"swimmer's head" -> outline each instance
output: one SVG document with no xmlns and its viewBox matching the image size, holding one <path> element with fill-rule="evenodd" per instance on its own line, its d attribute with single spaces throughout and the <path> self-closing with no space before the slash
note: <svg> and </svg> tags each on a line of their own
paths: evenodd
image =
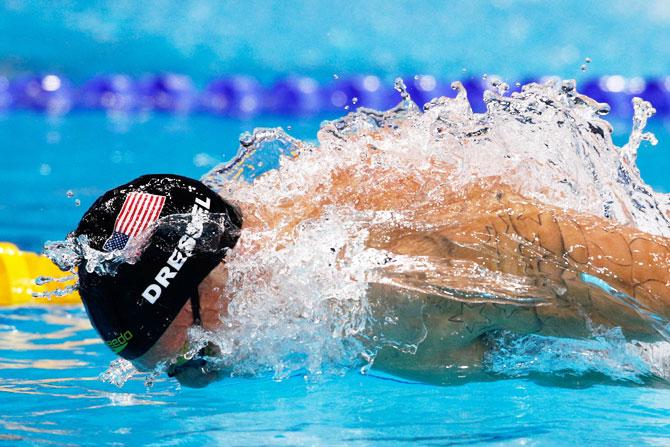
<svg viewBox="0 0 670 447">
<path fill-rule="evenodd" d="M 156 343 L 176 319 L 183 320 L 183 310 L 190 300 L 194 322 L 199 322 L 198 286 L 223 260 L 228 250 L 235 246 L 242 223 L 240 211 L 199 181 L 175 175 L 145 175 L 107 192 L 98 199 L 84 215 L 73 235 L 77 237 L 85 236 L 90 247 L 101 252 L 119 250 L 130 251 L 131 260 L 118 266 L 113 274 L 87 268 L 88 259 L 83 258 L 78 267 L 80 294 L 92 324 L 110 349 L 120 356 L 132 361 L 144 356 Z"/>
</svg>

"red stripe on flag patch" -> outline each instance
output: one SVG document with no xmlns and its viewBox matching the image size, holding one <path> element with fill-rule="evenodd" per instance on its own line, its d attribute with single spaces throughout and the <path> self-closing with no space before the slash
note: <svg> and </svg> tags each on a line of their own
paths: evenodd
<svg viewBox="0 0 670 447">
<path fill-rule="evenodd" d="M 123 205 L 115 223 L 114 231 L 133 237 L 139 234 L 151 224 L 158 219 L 165 202 L 165 196 L 133 192 L 127 195 Z"/>
</svg>

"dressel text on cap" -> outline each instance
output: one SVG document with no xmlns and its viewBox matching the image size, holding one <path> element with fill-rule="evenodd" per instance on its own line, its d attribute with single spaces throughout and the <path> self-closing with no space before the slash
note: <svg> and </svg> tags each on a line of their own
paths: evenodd
<svg viewBox="0 0 670 447">
<path fill-rule="evenodd" d="M 193 217 L 187 228 L 186 233 L 179 240 L 176 247 L 164 265 L 159 271 L 155 277 L 153 283 L 146 287 L 141 296 L 153 305 L 160 297 L 164 288 L 168 288 L 171 279 L 175 278 L 187 260 L 193 255 L 197 239 L 202 235 L 203 229 L 202 221 L 196 222 L 200 215 L 207 214 L 210 207 L 210 197 L 203 201 L 197 197 L 191 213 Z"/>
</svg>

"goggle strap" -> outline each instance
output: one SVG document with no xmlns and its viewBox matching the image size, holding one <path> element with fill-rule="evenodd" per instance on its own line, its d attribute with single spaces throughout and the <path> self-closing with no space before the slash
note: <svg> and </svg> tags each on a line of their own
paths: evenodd
<svg viewBox="0 0 670 447">
<path fill-rule="evenodd" d="M 191 306 L 193 318 L 193 324 L 198 326 L 202 325 L 201 319 L 200 308 L 200 298 L 197 286 L 191 296 Z"/>
</svg>

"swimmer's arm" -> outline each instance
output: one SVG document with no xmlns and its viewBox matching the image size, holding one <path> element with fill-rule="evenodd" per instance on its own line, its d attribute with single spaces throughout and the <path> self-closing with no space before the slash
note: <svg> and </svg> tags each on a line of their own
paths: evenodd
<svg viewBox="0 0 670 447">
<path fill-rule="evenodd" d="M 657 332 L 634 310 L 592 284 L 586 284 L 580 274 L 585 273 L 599 279 L 636 300 L 641 308 L 666 319 L 670 318 L 670 244 L 668 240 L 588 215 L 582 215 L 536 204 L 506 191 L 481 191 L 467 202 L 457 219 L 445 217 L 445 222 L 460 220 L 459 225 L 447 225 L 427 231 L 411 232 L 404 229 L 394 232 L 383 231 L 383 238 L 373 234 L 373 245 L 401 254 L 438 257 L 471 261 L 493 272 L 500 272 L 527 278 L 540 285 L 551 283 L 565 289 L 563 293 L 556 293 L 554 288 L 546 288 L 555 298 L 535 307 L 541 328 L 529 326 L 528 331 L 564 336 L 587 336 L 591 325 L 621 326 L 630 338 L 645 339 L 657 337 Z M 507 329 L 517 320 L 503 318 L 495 321 L 498 328 Z M 524 331 L 518 324 L 509 330 Z"/>
<path fill-rule="evenodd" d="M 593 326 L 620 327 L 628 337 L 640 340 L 656 340 L 659 334 L 650 324 L 650 320 L 629 304 L 632 303 L 644 313 L 656 315 L 667 320 L 670 316 L 670 252 L 667 240 L 593 216 L 565 212 L 561 210 L 537 206 L 526 201 L 513 198 L 506 203 L 506 210 L 498 212 L 486 230 L 493 235 L 489 240 L 495 243 L 501 257 L 517 256 L 522 262 L 523 274 L 538 278 L 547 278 L 565 287 L 565 292 L 556 296 L 552 304 L 538 307 L 538 315 L 543 325 L 543 332 L 551 335 L 568 336 L 582 332 L 591 332 Z M 621 293 L 618 298 L 601 287 L 612 288 Z M 589 277 L 597 281 L 586 281 Z"/>
<path fill-rule="evenodd" d="M 488 230 L 502 238 L 508 238 L 513 235 L 522 242 L 512 252 L 521 254 L 525 261 L 526 273 L 539 274 L 562 281 L 575 296 L 587 294 L 583 304 L 590 306 L 606 319 L 608 312 L 621 312 L 621 302 L 605 297 L 612 296 L 601 292 L 602 298 L 593 292 L 599 287 L 589 287 L 590 293 L 586 293 L 584 285 L 584 274 L 597 278 L 607 285 L 632 298 L 642 309 L 656 314 L 666 319 L 670 319 L 670 239 L 653 235 L 594 216 L 568 212 L 550 207 L 538 206 L 518 198 L 512 197 L 506 200 L 507 210 L 496 213 L 496 218 Z M 542 253 L 522 248 L 523 240 L 532 248 L 540 248 Z"/>
</svg>

